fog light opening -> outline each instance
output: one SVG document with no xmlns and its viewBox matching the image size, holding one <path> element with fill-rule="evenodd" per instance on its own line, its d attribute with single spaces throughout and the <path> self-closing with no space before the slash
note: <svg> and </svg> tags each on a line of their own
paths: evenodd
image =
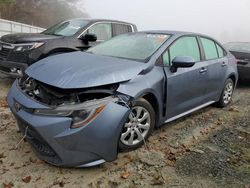
<svg viewBox="0 0 250 188">
<path fill-rule="evenodd" d="M 22 75 L 22 70 L 21 69 L 17 69 L 17 73 L 20 75 Z"/>
<path fill-rule="evenodd" d="M 12 73 L 16 73 L 17 74 L 22 75 L 22 70 L 19 68 L 10 68 L 10 72 Z"/>
<path fill-rule="evenodd" d="M 17 72 L 17 68 L 12 68 L 10 69 L 11 73 L 16 73 Z"/>
</svg>

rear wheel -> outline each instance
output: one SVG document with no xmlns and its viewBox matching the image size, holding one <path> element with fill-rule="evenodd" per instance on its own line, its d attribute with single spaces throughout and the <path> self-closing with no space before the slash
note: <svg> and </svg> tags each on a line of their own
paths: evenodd
<svg viewBox="0 0 250 188">
<path fill-rule="evenodd" d="M 146 140 L 150 135 L 155 125 L 155 113 L 153 108 L 150 103 L 146 100 L 141 98 L 133 102 L 132 110 L 128 117 L 128 118 L 126 122 L 123 127 L 119 142 L 119 149 L 125 151 L 132 150 L 137 148 L 144 144 Z"/>
<path fill-rule="evenodd" d="M 224 89 L 221 95 L 220 99 L 217 104 L 218 104 L 219 107 L 224 107 L 228 105 L 232 100 L 232 97 L 234 89 L 234 83 L 232 79 L 230 78 L 228 78 L 225 84 Z"/>
</svg>

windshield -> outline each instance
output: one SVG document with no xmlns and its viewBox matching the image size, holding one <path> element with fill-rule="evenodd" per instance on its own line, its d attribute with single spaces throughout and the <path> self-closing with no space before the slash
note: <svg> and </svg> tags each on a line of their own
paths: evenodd
<svg viewBox="0 0 250 188">
<path fill-rule="evenodd" d="M 158 34 L 136 33 L 138 34 L 129 34 L 121 35 L 110 40 L 106 42 L 100 44 L 87 50 L 87 52 L 100 55 L 111 56 L 120 58 L 131 59 L 140 61 L 144 61 L 148 59 L 169 37 L 169 35 L 159 34 Z"/>
<path fill-rule="evenodd" d="M 245 52 L 250 53 L 250 43 L 244 42 L 246 43 L 242 42 L 238 42 L 234 43 L 228 43 L 224 46 L 229 50 L 232 51 L 241 52 Z"/>
<path fill-rule="evenodd" d="M 86 26 L 89 22 L 85 20 L 71 20 L 69 21 L 68 21 L 57 24 L 42 32 L 44 34 L 52 35 L 67 36 L 72 36 L 78 32 L 82 27 Z"/>
</svg>

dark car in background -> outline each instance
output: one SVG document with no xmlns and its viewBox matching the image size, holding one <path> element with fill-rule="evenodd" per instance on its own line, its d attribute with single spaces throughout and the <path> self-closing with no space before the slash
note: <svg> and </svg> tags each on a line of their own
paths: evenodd
<svg viewBox="0 0 250 188">
<path fill-rule="evenodd" d="M 250 42 L 231 42 L 226 44 L 225 43 L 225 47 L 236 57 L 238 66 L 239 78 L 241 80 L 250 80 Z"/>
<path fill-rule="evenodd" d="M 8 95 L 7 100 L 10 108 L 17 120 L 19 128 L 40 158 L 54 165 L 63 166 L 83 167 L 97 165 L 106 161 L 111 161 L 116 159 L 118 151 L 135 149 L 141 146 L 149 136 L 153 129 L 216 102 L 219 107 L 224 107 L 230 103 L 238 77 L 236 61 L 232 54 L 226 51 L 221 44 L 209 37 L 198 34 L 181 32 L 161 31 L 149 31 L 121 35 L 91 48 L 84 52 L 75 52 L 51 56 L 41 60 L 27 68 L 25 76 L 15 81 Z"/>
<path fill-rule="evenodd" d="M 23 71 L 30 65 L 37 61 L 46 57 L 60 53 L 62 53 L 88 49 L 90 47 L 107 40 L 115 36 L 126 33 L 138 31 L 135 25 L 130 23 L 112 20 L 96 19 L 73 19 L 66 21 L 57 24 L 49 28 L 41 33 L 31 34 L 23 33 L 6 35 L 1 37 L 0 42 L 0 71 L 13 77 L 19 77 L 23 75 Z"/>
</svg>

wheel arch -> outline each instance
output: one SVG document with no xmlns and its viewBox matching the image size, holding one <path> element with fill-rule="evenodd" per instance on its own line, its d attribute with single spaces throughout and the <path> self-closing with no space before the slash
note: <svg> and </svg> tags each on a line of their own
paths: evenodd
<svg viewBox="0 0 250 188">
<path fill-rule="evenodd" d="M 225 84 L 229 78 L 233 80 L 234 84 L 234 88 L 236 88 L 238 79 L 236 74 L 234 73 L 229 74 L 228 76 L 226 76 L 224 81 L 223 84 L 222 88 L 216 99 L 216 101 L 219 101 L 220 98 L 225 86 Z"/>
<path fill-rule="evenodd" d="M 76 49 L 70 48 L 56 48 L 54 49 L 53 49 L 49 51 L 45 54 L 44 53 L 44 57 L 47 57 L 51 55 L 57 53 L 59 53 L 64 52 L 62 53 L 66 52 L 65 53 L 77 51 Z"/>
<path fill-rule="evenodd" d="M 159 114 L 161 114 L 160 111 L 160 107 L 159 103 L 160 104 L 158 100 L 156 95 L 152 92 L 151 91 L 147 91 L 137 96 L 136 98 L 142 98 L 146 100 L 150 103 L 154 110 L 155 114 L 156 121 L 155 124 L 157 128 L 159 123 L 160 118 Z"/>
<path fill-rule="evenodd" d="M 229 75 L 227 79 L 229 79 L 229 78 L 233 80 L 235 88 L 237 84 L 237 78 L 235 74 L 233 73 Z"/>
</svg>

